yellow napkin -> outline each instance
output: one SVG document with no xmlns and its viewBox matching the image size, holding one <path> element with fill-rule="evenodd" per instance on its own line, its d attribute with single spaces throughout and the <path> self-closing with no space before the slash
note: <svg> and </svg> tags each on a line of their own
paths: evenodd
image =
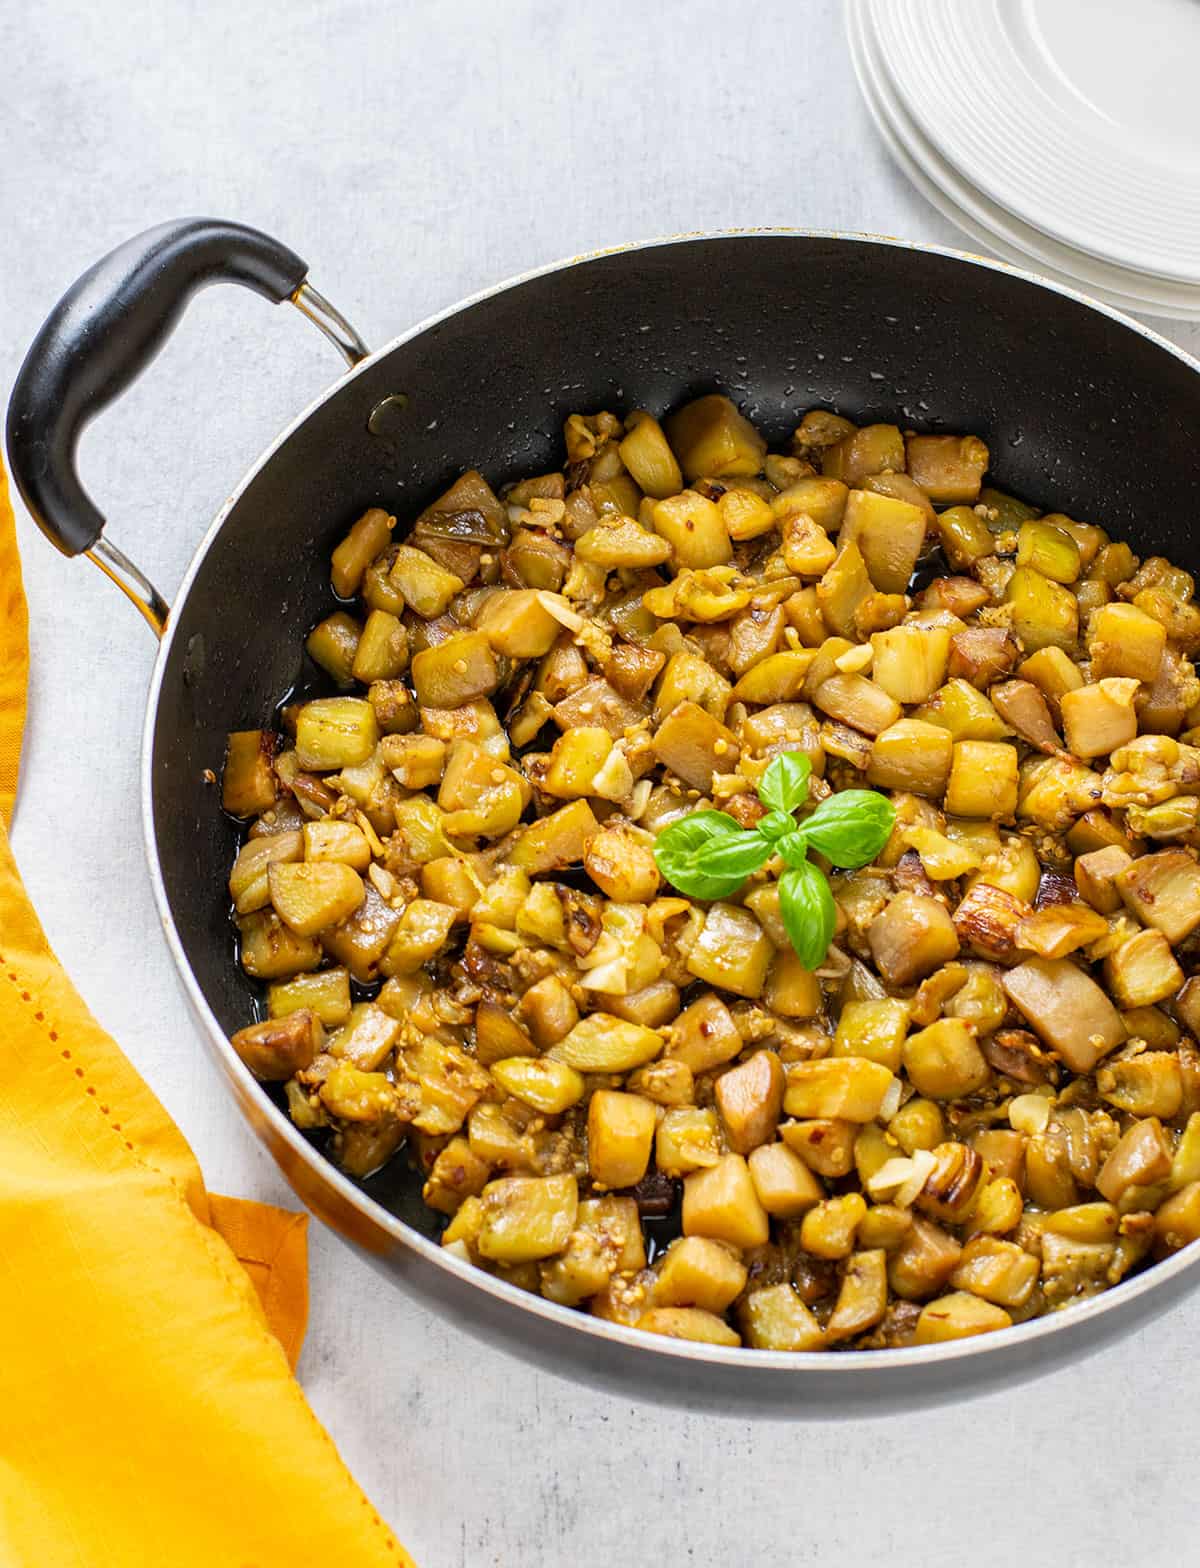
<svg viewBox="0 0 1200 1568">
<path fill-rule="evenodd" d="M 0 462 L 0 819 L 6 828 L 11 825 L 17 787 L 19 763 L 23 735 L 28 674 L 28 618 L 12 515 L 3 467 Z"/>
<path fill-rule="evenodd" d="M 307 1307 L 305 1216 L 208 1193 L 187 1142 L 114 1042 L 90 1015 L 45 941 L 0 825 L 0 1514 L 0 1564 L 21 1568 L 293 1568 L 336 1563 L 351 1568 L 412 1568 L 411 1560 L 350 1476 L 291 1373 L 303 1336 Z M 0 468 L 0 815 L 9 820 L 16 786 L 27 669 L 26 615 L 12 517 Z"/>
</svg>

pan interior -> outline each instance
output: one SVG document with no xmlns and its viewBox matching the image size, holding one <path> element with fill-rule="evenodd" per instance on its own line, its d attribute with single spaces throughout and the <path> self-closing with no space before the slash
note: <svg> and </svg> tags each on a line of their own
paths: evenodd
<svg viewBox="0 0 1200 1568">
<path fill-rule="evenodd" d="M 657 413 L 704 391 L 723 390 L 775 444 L 783 444 L 805 408 L 830 407 L 854 420 L 980 434 L 992 449 L 991 483 L 1100 526 L 1144 554 L 1162 552 L 1191 570 L 1200 565 L 1193 529 L 1200 489 L 1195 432 L 1200 386 L 1189 362 L 1118 319 L 1018 274 L 919 248 L 835 237 L 752 235 L 677 242 L 613 253 L 527 279 L 438 320 L 348 378 L 288 435 L 245 484 L 175 611 L 151 745 L 153 829 L 167 900 L 194 976 L 220 1026 L 229 1033 L 255 1016 L 258 989 L 235 966 L 225 883 L 238 836 L 205 772 L 221 769 L 227 730 L 264 726 L 300 674 L 302 636 L 331 605 L 328 571 L 330 549 L 365 507 L 379 505 L 408 520 L 466 467 L 478 466 L 494 484 L 561 465 L 561 425 L 569 412 L 645 407 Z M 422 1232 L 433 1228 L 413 1178 L 397 1163 L 367 1184 L 373 1196 Z"/>
</svg>

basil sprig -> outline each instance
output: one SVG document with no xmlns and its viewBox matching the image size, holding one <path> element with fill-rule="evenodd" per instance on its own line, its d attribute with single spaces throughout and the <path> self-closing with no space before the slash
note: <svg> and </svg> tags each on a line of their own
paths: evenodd
<svg viewBox="0 0 1200 1568">
<path fill-rule="evenodd" d="M 792 814 L 808 800 L 811 764 L 807 754 L 796 750 L 773 758 L 758 785 L 758 796 L 768 811 L 753 828 L 743 829 L 726 813 L 706 808 L 670 823 L 658 836 L 653 853 L 659 869 L 668 882 L 686 896 L 712 901 L 732 895 L 775 854 L 786 864 L 778 883 L 781 919 L 803 967 L 813 971 L 823 961 L 836 925 L 836 909 L 827 878 L 808 857 L 810 847 L 841 869 L 854 869 L 871 861 L 888 841 L 894 822 L 895 810 L 886 797 L 872 790 L 846 790 L 830 795 L 799 823 Z"/>
</svg>

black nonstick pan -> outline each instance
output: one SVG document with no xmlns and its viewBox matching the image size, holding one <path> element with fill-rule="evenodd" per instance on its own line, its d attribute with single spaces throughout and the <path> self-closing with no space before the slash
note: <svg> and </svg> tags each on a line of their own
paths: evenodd
<svg viewBox="0 0 1200 1568">
<path fill-rule="evenodd" d="M 1099 523 L 1143 554 L 1161 552 L 1194 571 L 1200 564 L 1194 526 L 1200 507 L 1200 364 L 1137 323 L 1070 291 L 974 256 L 869 236 L 770 231 L 693 237 L 616 249 L 549 267 L 467 301 L 369 354 L 348 324 L 306 283 L 306 264 L 275 240 L 235 224 L 186 219 L 143 233 L 95 265 L 58 304 L 25 360 L 8 411 L 8 447 L 15 481 L 36 522 L 65 555 L 87 553 L 133 597 L 162 639 L 149 688 L 142 778 L 146 845 L 165 934 L 207 1042 L 244 1112 L 307 1205 L 433 1307 L 494 1342 L 559 1370 L 643 1396 L 741 1411 L 841 1414 L 944 1399 L 1056 1365 L 1107 1342 L 1183 1295 L 1200 1272 L 1200 1246 L 1191 1247 L 1088 1303 L 984 1338 L 908 1350 L 835 1355 L 735 1351 L 639 1334 L 533 1297 L 449 1257 L 430 1238 L 432 1218 L 399 1167 L 362 1187 L 336 1171 L 248 1075 L 226 1038 L 253 1016 L 253 998 L 232 961 L 225 884 L 237 834 L 212 785 L 229 729 L 264 725 L 297 675 L 299 638 L 327 605 L 329 548 L 368 505 L 411 517 L 468 465 L 495 482 L 556 466 L 562 421 L 569 412 L 606 407 L 665 409 L 703 391 L 725 391 L 768 437 L 783 439 L 806 407 L 831 407 L 857 421 L 898 420 L 920 430 L 976 431 L 992 450 L 992 482 L 1025 498 Z M 209 527 L 170 607 L 103 533 L 104 519 L 79 484 L 73 457 L 81 426 L 143 369 L 198 286 L 233 281 L 302 309 L 333 339 L 353 367 L 274 441 Z"/>
</svg>

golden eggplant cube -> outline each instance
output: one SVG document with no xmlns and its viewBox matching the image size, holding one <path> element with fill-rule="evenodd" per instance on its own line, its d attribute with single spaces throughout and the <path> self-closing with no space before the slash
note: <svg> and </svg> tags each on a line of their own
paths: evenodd
<svg viewBox="0 0 1200 1568">
<path fill-rule="evenodd" d="M 788 1282 L 754 1290 L 744 1298 L 739 1311 L 739 1321 L 747 1344 L 754 1349 L 795 1352 L 822 1350 L 825 1346 L 825 1334 L 819 1321 Z"/>
<path fill-rule="evenodd" d="M 747 1154 L 774 1137 L 781 1113 L 784 1091 L 784 1071 L 777 1053 L 764 1049 L 755 1052 L 744 1061 L 721 1074 L 714 1085 L 714 1096 L 729 1147 L 735 1152 Z"/>
<path fill-rule="evenodd" d="M 497 592 L 485 600 L 475 619 L 475 628 L 485 633 L 496 652 L 513 659 L 539 658 L 549 652 L 561 630 L 561 624 L 547 608 L 541 593 L 534 590 L 505 589 Z M 552 605 L 557 601 L 552 597 L 548 602 Z"/>
<path fill-rule="evenodd" d="M 1020 566 L 1013 574 L 1004 592 L 1004 602 L 1012 606 L 1012 629 L 1027 653 L 1032 654 L 1048 646 L 1056 646 L 1069 654 L 1075 647 L 1079 628 L 1079 615 L 1076 597 L 1065 587 L 1047 577 L 1032 567 Z"/>
<path fill-rule="evenodd" d="M 300 937 L 312 937 L 339 923 L 355 912 L 365 898 L 363 880 L 353 868 L 340 862 L 319 861 L 302 863 L 275 862 L 268 873 L 271 902 L 282 920 Z"/>
<path fill-rule="evenodd" d="M 419 704 L 423 707 L 453 709 L 495 691 L 501 680 L 501 669 L 487 633 L 477 631 L 459 633 L 417 653 L 412 660 L 412 678 Z"/>
<path fill-rule="evenodd" d="M 754 476 L 760 472 L 766 452 L 766 442 L 729 399 L 719 394 L 709 394 L 688 403 L 667 418 L 665 428 L 666 436 L 688 481 L 704 477 L 717 479 Z"/>
<path fill-rule="evenodd" d="M 769 1238 L 769 1216 L 759 1200 L 747 1163 L 742 1156 L 730 1153 L 709 1168 L 695 1171 L 685 1177 L 682 1211 L 682 1228 L 685 1236 L 704 1236 L 739 1248 L 763 1245 Z"/>
<path fill-rule="evenodd" d="M 304 704 L 297 717 L 296 740 L 296 756 L 301 768 L 327 771 L 360 765 L 370 758 L 379 739 L 379 729 L 374 709 L 369 701 L 348 697 L 321 698 Z"/>
<path fill-rule="evenodd" d="M 304 855 L 304 840 L 301 832 L 289 831 L 249 839 L 239 853 L 230 874 L 229 889 L 237 914 L 242 915 L 264 907 L 270 900 L 268 874 L 270 865 L 277 861 L 298 861 Z"/>
<path fill-rule="evenodd" d="M 944 795 L 953 764 L 954 740 L 948 730 L 916 718 L 903 718 L 888 726 L 875 737 L 866 772 L 866 782 L 878 788 L 902 791 L 936 800 Z"/>
<path fill-rule="evenodd" d="M 607 1188 L 623 1188 L 635 1185 L 645 1174 L 649 1163 L 657 1125 L 655 1107 L 650 1101 L 637 1094 L 598 1089 L 592 1095 L 588 1109 L 588 1165 L 592 1180 Z"/>
<path fill-rule="evenodd" d="M 551 1047 L 549 1055 L 583 1072 L 625 1072 L 641 1066 L 661 1053 L 664 1042 L 661 1035 L 645 1027 L 598 1011 L 581 1018 L 559 1042 Z"/>
<path fill-rule="evenodd" d="M 873 654 L 871 679 L 900 704 L 914 704 L 927 701 L 945 681 L 950 647 L 950 629 L 945 626 L 902 625 L 873 635 L 871 641 Z"/>
<path fill-rule="evenodd" d="M 396 519 L 380 508 L 370 508 L 353 525 L 345 537 L 333 551 L 331 577 L 334 590 L 341 599 L 348 599 L 358 592 L 367 569 L 388 545 Z"/>
<path fill-rule="evenodd" d="M 446 942 L 458 913 L 452 906 L 424 898 L 415 898 L 405 907 L 387 948 L 380 961 L 380 972 L 388 976 L 413 974 L 438 954 Z"/>
<path fill-rule="evenodd" d="M 377 681 L 392 680 L 401 676 L 408 667 L 409 657 L 408 633 L 398 617 L 384 610 L 372 610 L 365 623 L 354 654 L 351 671 L 354 680 L 369 686 Z"/>
<path fill-rule="evenodd" d="M 909 1080 L 920 1094 L 934 1100 L 951 1100 L 968 1096 L 984 1086 L 990 1076 L 990 1070 L 969 1028 L 961 1019 L 944 1018 L 905 1039 L 902 1049 L 903 1066 Z"/>
<path fill-rule="evenodd" d="M 509 854 L 510 863 L 532 875 L 543 872 L 562 869 L 582 862 L 587 844 L 599 830 L 599 824 L 586 800 L 577 800 L 526 827 Z"/>
<path fill-rule="evenodd" d="M 309 1066 L 323 1044 L 324 1030 L 315 1012 L 297 1009 L 280 1018 L 272 1018 L 240 1030 L 231 1037 L 231 1042 L 239 1057 L 256 1077 L 265 1081 L 283 1081 Z"/>
<path fill-rule="evenodd" d="M 1140 921 L 1159 930 L 1171 944 L 1180 944 L 1200 926 L 1200 865 L 1192 852 L 1182 849 L 1165 850 L 1132 860 L 1115 845 L 1083 857 L 1076 863 L 1077 869 L 1087 861 L 1089 870 L 1095 867 L 1095 880 L 1109 892 L 1115 891 Z M 1118 906 L 1112 904 L 1107 913 Z"/>
<path fill-rule="evenodd" d="M 1109 676 L 1130 677 L 1145 682 L 1153 682 L 1159 673 L 1166 645 L 1167 632 L 1163 624 L 1132 604 L 1113 603 L 1099 606 L 1088 622 L 1087 641 L 1094 680 Z"/>
<path fill-rule="evenodd" d="M 1022 522 L 1018 532 L 1017 563 L 1019 567 L 1031 567 L 1059 584 L 1072 584 L 1079 578 L 1081 566 L 1080 549 L 1074 538 L 1067 532 L 1053 525 L 1045 519 Z"/>
<path fill-rule="evenodd" d="M 1076 756 L 1086 759 L 1108 754 L 1126 745 L 1136 737 L 1138 726 L 1134 704 L 1139 682 L 1133 677 L 1107 677 L 1099 681 L 1063 694 L 1060 704 L 1067 748 Z"/>
<path fill-rule="evenodd" d="M 694 702 L 683 702 L 664 719 L 653 739 L 654 753 L 660 763 L 689 785 L 706 793 L 711 789 L 714 772 L 731 773 L 735 771 L 740 754 L 740 747 L 734 733 Z"/>
<path fill-rule="evenodd" d="M 885 980 L 898 987 L 923 978 L 944 963 L 957 957 L 960 943 L 953 922 L 943 903 L 922 894 L 903 892 L 896 895 L 871 923 L 868 939 L 874 960 Z"/>
<path fill-rule="evenodd" d="M 750 1153 L 747 1162 L 759 1200 L 768 1214 L 781 1219 L 796 1219 L 825 1198 L 825 1190 L 818 1178 L 790 1147 L 783 1142 L 763 1143 Z"/>
<path fill-rule="evenodd" d="M 910 1005 L 901 999 L 883 998 L 852 1001 L 843 1004 L 833 1047 L 834 1056 L 858 1056 L 879 1063 L 895 1074 L 900 1070 L 902 1046 L 908 1030 Z"/>
<path fill-rule="evenodd" d="M 582 1100 L 585 1090 L 585 1081 L 581 1075 L 563 1063 L 522 1054 L 514 1057 L 492 1062 L 490 1068 L 492 1078 L 503 1090 L 544 1115 L 559 1115 Z"/>
<path fill-rule="evenodd" d="M 694 1306 L 718 1315 L 726 1311 L 744 1288 L 748 1275 L 748 1269 L 729 1248 L 721 1243 L 701 1236 L 685 1236 L 672 1243 L 657 1266 L 657 1277 L 653 1290 L 654 1306 Z"/>
<path fill-rule="evenodd" d="M 972 436 L 930 435 L 909 435 L 905 442 L 908 473 L 914 482 L 935 502 L 949 504 L 976 503 L 989 460 L 988 448 L 979 438 Z"/>
<path fill-rule="evenodd" d="M 692 489 L 654 503 L 652 518 L 655 531 L 670 547 L 672 564 L 677 569 L 704 569 L 724 564 L 732 559 L 732 544 L 721 513 L 714 502 Z"/>
<path fill-rule="evenodd" d="M 774 948 L 758 923 L 749 911 L 732 904 L 717 902 L 707 910 L 704 926 L 687 957 L 687 969 L 695 978 L 750 999 L 755 999 L 762 994 Z"/>
<path fill-rule="evenodd" d="M 354 681 L 353 669 L 363 629 L 356 620 L 345 612 L 339 611 L 322 620 L 310 634 L 305 643 L 306 650 L 310 656 L 340 687 L 350 688 Z"/>
<path fill-rule="evenodd" d="M 404 544 L 397 550 L 389 574 L 389 583 L 400 592 L 408 606 L 418 615 L 425 619 L 432 619 L 444 613 L 451 600 L 464 586 L 462 579 L 444 568 L 423 551 Z"/>
<path fill-rule="evenodd" d="M 1104 959 L 1104 974 L 1107 988 L 1122 1007 L 1133 1008 L 1153 1005 L 1175 995 L 1184 984 L 1184 975 L 1172 952 L 1166 937 L 1159 930 L 1142 930 L 1124 942 Z"/>
<path fill-rule="evenodd" d="M 1041 1039 L 1059 1054 L 1073 1072 L 1082 1074 L 1090 1072 L 1098 1059 L 1125 1039 L 1125 1028 L 1114 1006 L 1101 987 L 1068 958 L 1051 959 L 1032 958 L 1006 973 L 1003 982 L 1006 993 Z"/>
<path fill-rule="evenodd" d="M 279 748 L 279 736 L 268 730 L 250 730 L 229 733 L 222 782 L 222 806 L 232 816 L 245 818 L 258 815 L 274 805 L 279 790 L 272 763 Z"/>
<path fill-rule="evenodd" d="M 482 1256 L 496 1263 L 517 1264 L 550 1257 L 565 1247 L 575 1225 L 578 1200 L 577 1184 L 574 1175 L 555 1175 L 545 1177 L 523 1176 L 504 1177 L 485 1186 L 481 1194 L 482 1222 L 476 1245 Z"/>
<path fill-rule="evenodd" d="M 966 740 L 955 742 L 951 770 L 945 793 L 945 810 L 955 816 L 1001 820 L 1013 818 L 1018 806 L 1019 761 L 1016 747 L 1007 743 Z"/>
<path fill-rule="evenodd" d="M 916 718 L 938 726 L 949 732 L 955 741 L 969 740 L 990 742 L 999 741 L 1011 731 L 986 696 L 962 677 L 955 677 L 944 685 L 916 711 Z"/>
<path fill-rule="evenodd" d="M 651 498 L 661 499 L 676 493 L 683 487 L 683 474 L 659 421 L 643 410 L 628 417 L 627 433 L 619 445 L 621 459 L 641 490 Z"/>
<path fill-rule="evenodd" d="M 925 515 L 919 507 L 902 500 L 864 490 L 851 490 L 846 500 L 839 539 L 841 544 L 854 540 L 861 552 L 869 575 L 876 588 L 886 593 L 904 593 L 907 589 L 924 542 L 926 527 Z"/>
<path fill-rule="evenodd" d="M 850 485 L 857 485 L 876 474 L 902 472 L 906 462 L 904 438 L 895 424 L 877 423 L 856 429 L 851 428 L 841 440 L 828 447 L 821 455 L 822 474 L 836 477 Z"/>
<path fill-rule="evenodd" d="M 783 1107 L 790 1117 L 831 1119 L 859 1123 L 871 1122 L 877 1116 L 894 1081 L 891 1071 L 878 1063 L 861 1056 L 790 1063 L 787 1070 Z"/>
<path fill-rule="evenodd" d="M 289 928 L 272 908 L 263 908 L 237 920 L 242 967 L 248 975 L 261 980 L 277 980 L 316 970 L 322 961 L 322 946 L 313 938 L 300 936 Z"/>
<path fill-rule="evenodd" d="M 310 1011 L 328 1028 L 337 1027 L 345 1023 L 351 1012 L 351 998 L 348 971 L 340 966 L 297 976 L 291 980 L 276 982 L 268 987 L 268 1010 L 271 1018 L 281 1018 L 298 1011 Z"/>
<path fill-rule="evenodd" d="M 934 1344 L 994 1331 L 1011 1326 L 1013 1319 L 1003 1308 L 966 1291 L 956 1291 L 927 1304 L 922 1310 L 916 1326 L 914 1343 L 919 1345 Z"/>
</svg>

